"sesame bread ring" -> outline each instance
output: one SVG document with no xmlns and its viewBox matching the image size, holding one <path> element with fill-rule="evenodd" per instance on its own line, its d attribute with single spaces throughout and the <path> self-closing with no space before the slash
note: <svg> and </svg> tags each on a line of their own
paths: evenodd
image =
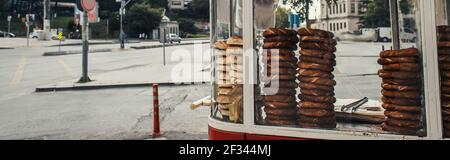
<svg viewBox="0 0 450 160">
<path fill-rule="evenodd" d="M 437 42 L 437 44 L 438 48 L 449 48 L 450 46 L 450 41 L 441 41 Z"/>
<path fill-rule="evenodd" d="M 450 79 L 450 71 L 442 71 L 440 74 L 441 77 L 446 79 Z"/>
<path fill-rule="evenodd" d="M 320 43 L 316 43 L 308 42 L 306 43 L 300 43 L 300 48 L 305 49 L 321 50 L 331 52 L 336 52 L 337 49 L 336 48 L 334 45 L 329 45 Z"/>
<path fill-rule="evenodd" d="M 298 63 L 298 68 L 303 69 L 318 70 L 326 72 L 332 72 L 334 71 L 334 67 L 331 65 L 326 65 L 314 63 L 299 62 L 301 63 Z"/>
<path fill-rule="evenodd" d="M 320 77 L 325 78 L 334 79 L 334 75 L 333 74 L 329 72 L 325 72 L 318 70 L 303 69 L 299 69 L 298 74 L 299 72 L 299 76 L 306 77 Z"/>
<path fill-rule="evenodd" d="M 391 98 L 382 96 L 382 98 L 381 98 L 384 103 L 399 105 L 406 106 L 421 106 L 421 100 L 417 99 L 409 99 L 395 98 Z"/>
<path fill-rule="evenodd" d="M 271 37 L 268 37 L 264 39 L 264 43 L 271 42 L 288 42 L 297 43 L 299 42 L 299 38 L 296 36 L 275 36 Z"/>
<path fill-rule="evenodd" d="M 450 26 L 444 25 L 440 25 L 442 26 L 437 26 L 437 32 L 440 33 L 450 33 Z"/>
<path fill-rule="evenodd" d="M 334 53 L 325 51 L 317 50 L 307 49 L 303 49 L 298 53 L 301 55 L 314 57 L 326 59 L 335 59 L 336 57 L 336 55 Z"/>
<path fill-rule="evenodd" d="M 320 37 L 314 36 L 302 36 L 301 38 L 301 42 L 306 42 L 321 43 L 329 45 L 337 45 L 337 41 L 334 39 Z"/>
<path fill-rule="evenodd" d="M 450 109 L 448 108 L 443 108 L 442 111 L 443 115 L 446 116 L 450 116 Z"/>
<path fill-rule="evenodd" d="M 450 55 L 440 55 L 439 57 L 438 55 L 439 62 L 442 63 L 447 63 L 445 62 L 449 63 L 450 61 Z"/>
<path fill-rule="evenodd" d="M 382 86 L 383 89 L 391 91 L 418 91 L 420 90 L 419 86 L 409 85 L 408 86 L 404 85 L 398 85 L 386 83 L 383 83 Z"/>
<path fill-rule="evenodd" d="M 265 107 L 264 110 L 267 116 L 268 115 L 281 116 L 285 116 L 289 117 L 296 116 L 297 108 L 292 108 L 280 109 L 276 109 Z"/>
<path fill-rule="evenodd" d="M 293 88 L 292 89 L 286 88 L 264 88 L 262 89 L 265 95 L 286 95 L 295 96 L 297 94 L 297 90 Z"/>
<path fill-rule="evenodd" d="M 267 95 L 269 96 L 264 96 L 264 100 L 270 102 L 276 102 L 291 103 L 296 102 L 296 98 L 295 95 Z"/>
<path fill-rule="evenodd" d="M 450 64 L 448 63 L 440 63 L 439 66 L 442 72 L 443 71 L 450 71 Z"/>
<path fill-rule="evenodd" d="M 393 118 L 401 120 L 420 121 L 422 117 L 423 116 L 419 113 L 410 113 L 406 112 L 392 111 L 385 111 L 384 115 L 390 118 Z"/>
<path fill-rule="evenodd" d="M 264 49 L 263 52 L 263 56 L 267 57 L 274 56 L 295 56 L 295 52 L 291 50 L 285 49 Z"/>
<path fill-rule="evenodd" d="M 438 55 L 442 55 L 440 56 L 445 55 L 450 55 L 450 48 L 438 48 Z"/>
<path fill-rule="evenodd" d="M 299 115 L 298 121 L 301 122 L 305 123 L 320 124 L 335 124 L 336 122 L 336 117 L 332 116 L 333 117 L 324 117 L 320 118 L 316 117 L 300 116 Z"/>
<path fill-rule="evenodd" d="M 336 81 L 331 79 L 324 78 L 312 77 L 301 77 L 299 78 L 300 82 L 312 83 L 313 84 L 329 86 L 334 86 L 336 85 Z"/>
<path fill-rule="evenodd" d="M 441 92 L 444 94 L 450 94 L 450 87 L 446 86 L 441 86 Z"/>
<path fill-rule="evenodd" d="M 225 95 L 229 96 L 233 95 L 233 89 L 231 88 L 218 88 L 217 90 L 217 94 L 220 95 Z"/>
<path fill-rule="evenodd" d="M 383 65 L 393 64 L 406 63 L 416 63 L 418 62 L 418 58 L 416 57 L 391 57 L 389 58 L 382 58 L 378 59 L 378 64 Z"/>
<path fill-rule="evenodd" d="M 394 79 L 418 79 L 420 77 L 418 73 L 416 72 L 409 72 L 397 71 L 393 71 L 379 70 L 378 74 L 381 78 Z"/>
<path fill-rule="evenodd" d="M 449 123 L 450 123 L 450 116 L 445 116 L 444 114 L 443 119 L 443 121 Z"/>
<path fill-rule="evenodd" d="M 264 102 L 264 106 L 269 108 L 278 109 L 284 109 L 295 108 L 297 107 L 297 103 L 293 103 L 277 102 L 266 102 L 268 101 Z"/>
<path fill-rule="evenodd" d="M 279 74 L 281 75 L 277 75 L 267 76 L 261 77 L 261 81 L 265 83 L 267 83 L 271 81 L 277 80 L 280 81 L 280 80 L 283 81 L 295 81 L 297 77 L 295 75 L 285 74 Z"/>
<path fill-rule="evenodd" d="M 264 42 L 263 49 L 284 49 L 297 50 L 297 48 L 296 43 L 290 42 L 266 42 L 265 44 Z"/>
<path fill-rule="evenodd" d="M 294 56 L 273 56 L 269 57 L 264 57 L 262 58 L 263 62 L 264 63 L 266 64 L 278 62 L 280 63 L 281 62 L 287 62 L 296 64 L 298 63 L 298 59 Z"/>
<path fill-rule="evenodd" d="M 332 104 L 336 102 L 337 101 L 335 97 L 331 96 L 309 96 L 311 95 L 300 94 L 298 97 L 302 102 L 307 101 L 311 102 L 326 103 L 330 103 Z"/>
<path fill-rule="evenodd" d="M 334 111 L 319 109 L 303 109 L 303 108 L 298 110 L 298 114 L 301 116 L 318 117 L 330 117 L 335 116 L 335 111 L 333 110 Z"/>
<path fill-rule="evenodd" d="M 384 90 L 384 88 L 381 92 L 383 96 L 388 97 L 396 98 L 400 98 L 415 99 L 420 98 L 421 94 L 420 92 L 416 91 L 392 91 Z"/>
<path fill-rule="evenodd" d="M 297 65 L 293 63 L 287 62 L 280 62 L 278 63 L 274 63 L 270 64 L 272 63 L 267 64 L 267 65 L 266 69 L 281 68 L 286 68 L 295 69 L 295 70 L 297 69 Z"/>
<path fill-rule="evenodd" d="M 438 41 L 450 41 L 450 34 L 448 33 L 438 33 L 437 36 Z"/>
<path fill-rule="evenodd" d="M 295 30 L 285 29 L 272 28 L 268 28 L 268 29 L 264 31 L 262 35 L 265 37 L 282 36 L 280 35 L 287 36 L 296 36 L 297 32 Z"/>
<path fill-rule="evenodd" d="M 232 104 L 233 102 L 233 97 L 231 96 L 219 95 L 216 99 L 217 102 L 221 104 Z"/>
<path fill-rule="evenodd" d="M 421 122 L 420 121 L 416 121 L 400 120 L 392 118 L 388 118 L 385 122 L 387 125 L 395 127 L 401 127 L 408 128 L 419 129 L 423 128 L 423 126 Z"/>
<path fill-rule="evenodd" d="M 332 59 L 326 59 L 320 58 L 309 56 L 301 55 L 299 58 L 301 64 L 303 62 L 314 63 L 327 65 L 336 66 L 336 60 Z"/>
<path fill-rule="evenodd" d="M 334 34 L 331 32 L 326 31 L 318 29 L 304 28 L 300 28 L 298 31 L 298 35 L 300 35 L 300 37 L 309 36 L 317 37 L 321 37 L 331 39 L 334 37 Z"/>
<path fill-rule="evenodd" d="M 291 126 L 296 125 L 296 121 L 294 120 L 289 120 L 273 119 L 267 118 L 265 119 L 265 123 L 266 125 L 281 126 Z"/>
<path fill-rule="evenodd" d="M 381 52 L 380 55 L 381 58 L 400 57 L 417 57 L 419 56 L 419 52 L 417 48 L 406 48 L 408 49 L 392 50 L 386 50 Z"/>
<path fill-rule="evenodd" d="M 327 129 L 331 129 L 336 128 L 337 124 L 335 123 L 325 124 L 309 123 L 304 122 L 300 121 L 297 123 L 300 127 L 305 128 L 312 128 Z"/>
<path fill-rule="evenodd" d="M 276 120 L 285 120 L 296 121 L 298 118 L 298 116 L 282 116 L 270 115 L 266 115 L 265 119 Z"/>
<path fill-rule="evenodd" d="M 277 87 L 278 85 L 278 88 L 285 88 L 294 89 L 298 87 L 298 84 L 294 81 L 272 81 L 267 83 L 266 82 L 265 87 Z"/>
<path fill-rule="evenodd" d="M 320 90 L 311 90 L 301 89 L 301 94 L 313 96 L 333 96 L 336 94 L 333 92 L 328 92 Z"/>
<path fill-rule="evenodd" d="M 441 94 L 441 99 L 445 101 L 450 101 L 450 94 Z"/>
<path fill-rule="evenodd" d="M 419 69 L 419 65 L 416 63 L 399 63 L 397 64 L 391 64 L 383 65 L 383 70 L 390 71 L 400 71 L 413 72 L 417 72 Z"/>
<path fill-rule="evenodd" d="M 382 80 L 383 82 L 384 83 L 398 85 L 420 85 L 420 79 L 395 79 L 389 78 L 385 78 Z"/>
<path fill-rule="evenodd" d="M 269 76 L 276 75 L 288 74 L 292 75 L 296 75 L 297 73 L 296 69 L 290 68 L 268 68 L 265 72 L 264 70 L 265 75 Z"/>
<path fill-rule="evenodd" d="M 422 111 L 422 107 L 420 106 L 407 106 L 397 105 L 385 103 L 381 105 L 383 106 L 382 107 L 387 110 L 395 111 L 406 112 L 417 113 L 421 113 Z"/>
<path fill-rule="evenodd" d="M 391 132 L 400 134 L 409 135 L 416 135 L 417 133 L 420 129 L 408 128 L 403 127 L 399 127 L 391 126 L 385 123 L 383 123 L 382 126 L 383 131 Z"/>
<path fill-rule="evenodd" d="M 331 103 L 321 103 L 305 101 L 300 101 L 302 102 L 299 102 L 298 106 L 300 110 L 305 109 L 317 109 L 321 110 L 334 111 L 335 106 Z"/>
<path fill-rule="evenodd" d="M 300 82 L 299 87 L 301 89 L 316 89 L 320 90 L 333 92 L 334 91 L 334 87 L 330 86 L 321 85 L 310 83 Z"/>
</svg>

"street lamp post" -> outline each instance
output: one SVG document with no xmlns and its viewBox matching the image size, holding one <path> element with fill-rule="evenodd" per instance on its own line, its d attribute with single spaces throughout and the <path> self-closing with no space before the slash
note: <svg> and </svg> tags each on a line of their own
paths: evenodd
<svg viewBox="0 0 450 160">
<path fill-rule="evenodd" d="M 116 0 L 116 2 L 120 1 L 121 2 L 121 6 L 119 11 L 120 17 L 120 32 L 119 37 L 121 45 L 120 44 L 121 49 L 124 49 L 125 46 L 124 45 L 125 38 L 124 34 L 125 34 L 123 31 L 123 16 L 125 13 L 125 7 L 133 0 Z"/>
</svg>

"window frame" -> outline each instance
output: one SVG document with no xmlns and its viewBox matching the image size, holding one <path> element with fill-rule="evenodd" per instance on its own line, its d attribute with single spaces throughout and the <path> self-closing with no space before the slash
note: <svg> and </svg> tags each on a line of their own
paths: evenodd
<svg viewBox="0 0 450 160">
<path fill-rule="evenodd" d="M 435 1 L 423 0 L 418 0 L 418 11 L 420 15 L 420 32 L 419 36 L 421 41 L 419 49 L 424 53 L 422 58 L 423 62 L 424 100 L 425 111 L 424 115 L 426 116 L 425 125 L 427 133 L 425 137 L 399 135 L 367 132 L 355 131 L 345 131 L 297 128 L 281 127 L 257 125 L 255 122 L 255 104 L 254 85 L 246 83 L 243 87 L 243 94 L 244 98 L 243 107 L 243 124 L 236 124 L 227 122 L 223 122 L 210 117 L 209 126 L 217 129 L 232 132 L 291 137 L 315 139 L 350 140 L 356 139 L 373 140 L 432 140 L 443 139 L 443 130 L 440 100 L 440 87 L 439 72 L 436 42 L 437 44 L 436 33 Z M 257 65 L 256 61 L 257 57 L 256 53 L 246 53 L 246 51 L 254 52 L 255 45 L 254 38 L 254 27 L 253 20 L 254 14 L 253 5 L 253 1 L 243 1 L 243 38 L 244 44 L 243 48 L 246 55 L 244 62 L 244 80 L 254 79 L 258 74 L 254 72 L 250 72 L 248 67 Z"/>
</svg>

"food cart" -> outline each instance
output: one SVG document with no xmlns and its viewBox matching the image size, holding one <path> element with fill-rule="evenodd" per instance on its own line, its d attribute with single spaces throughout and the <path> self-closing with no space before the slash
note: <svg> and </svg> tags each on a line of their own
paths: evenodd
<svg viewBox="0 0 450 160">
<path fill-rule="evenodd" d="M 313 139 L 344 140 L 360 139 L 369 140 L 426 140 L 445 139 L 448 126 L 448 107 L 446 81 L 446 50 L 442 49 L 438 55 L 438 48 L 447 48 L 446 34 L 450 29 L 447 30 L 450 0 L 405 0 L 411 9 L 407 11 L 400 10 L 400 0 L 391 0 L 391 14 L 389 18 L 393 32 L 392 43 L 380 43 L 334 42 L 328 19 L 322 20 L 326 28 L 299 30 L 282 30 L 289 27 L 278 11 L 282 6 L 278 0 L 210 0 L 211 30 L 212 106 L 209 121 L 209 140 L 290 140 Z M 306 77 L 310 75 L 320 75 L 316 72 L 308 73 L 308 67 L 318 66 L 310 61 L 318 60 L 305 55 L 310 47 L 308 42 L 308 36 L 319 48 L 330 52 L 333 65 L 329 68 L 319 67 L 321 75 L 329 78 L 316 78 Z M 414 28 L 417 39 L 414 43 L 398 40 L 406 23 Z M 284 73 L 276 78 L 266 76 L 270 67 L 294 64 L 298 64 L 294 74 L 291 69 L 283 68 L 270 73 Z M 392 63 L 381 61 L 393 59 L 404 61 L 412 60 L 411 67 L 405 70 L 403 63 L 393 67 Z M 306 103 L 311 100 L 315 106 L 333 107 L 333 111 L 311 110 Z M 403 78 L 401 72 L 408 76 L 417 74 L 417 83 L 412 83 L 412 79 Z M 407 102 L 406 98 L 414 99 L 417 104 L 399 104 L 395 102 Z M 327 116 L 328 123 L 322 123 L 326 119 L 307 117 L 310 115 Z M 330 92 L 317 91 L 314 87 L 327 90 L 325 84 L 329 84 Z M 296 60 L 286 58 L 287 53 L 295 53 Z M 390 67 L 403 70 L 399 72 L 385 71 Z M 344 12 L 352 12 L 348 5 Z M 282 47 L 286 52 L 280 50 L 268 51 Z M 316 103 L 319 98 L 327 103 Z M 392 77 L 400 79 L 402 83 L 391 79 Z M 323 85 L 312 84 L 316 82 L 323 82 Z M 321 5 L 322 9 L 326 9 L 327 5 Z M 397 57 L 403 53 L 407 57 Z M 275 90 L 274 94 L 266 93 Z M 314 50 L 312 54 L 321 52 Z M 331 73 L 323 73 L 326 69 Z M 330 5 L 340 5 L 339 2 Z M 295 38 L 299 33 L 299 40 Z M 302 74 L 308 75 L 302 78 Z M 313 113 L 308 111 L 318 111 Z M 313 121 L 318 123 L 308 123 Z M 267 85 L 268 80 L 271 84 Z"/>
</svg>

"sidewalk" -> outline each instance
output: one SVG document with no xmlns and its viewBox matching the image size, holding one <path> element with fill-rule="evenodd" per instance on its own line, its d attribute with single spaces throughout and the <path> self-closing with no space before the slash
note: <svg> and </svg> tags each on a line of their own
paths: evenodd
<svg viewBox="0 0 450 160">
<path fill-rule="evenodd" d="M 147 41 L 149 42 L 129 43 L 124 44 L 126 45 L 125 49 L 120 49 L 120 47 L 118 47 L 118 44 L 106 46 L 90 46 L 89 54 L 90 53 L 96 53 L 113 52 L 117 52 L 133 50 L 146 49 L 156 48 L 160 48 L 164 47 L 164 46 L 163 44 L 156 41 Z M 59 52 L 58 51 L 54 52 L 45 52 L 44 51 L 43 56 L 61 56 L 65 55 L 82 54 L 82 49 L 77 49 L 79 50 L 67 50 Z M 199 43 L 203 44 L 208 43 L 209 43 L 209 40 L 197 40 L 193 41 L 182 41 L 181 43 L 167 44 L 165 46 L 168 47 L 178 46 L 185 45 L 193 45 Z"/>
<path fill-rule="evenodd" d="M 191 78 L 181 78 L 175 75 L 173 76 L 171 75 L 176 73 L 176 66 L 168 64 L 166 67 L 161 64 L 150 64 L 138 68 L 134 68 L 125 70 L 113 71 L 98 75 L 90 75 L 92 82 L 86 83 L 77 83 L 78 79 L 75 79 L 37 87 L 35 92 L 50 92 L 54 91 L 77 90 L 88 90 L 97 89 L 112 88 L 135 87 L 150 86 L 155 83 L 157 83 L 163 86 L 178 85 L 186 85 L 193 84 L 210 83 L 210 72 L 207 70 L 205 71 L 208 65 L 204 64 L 193 65 L 192 76 Z M 186 72 L 181 74 L 187 74 Z"/>
</svg>

